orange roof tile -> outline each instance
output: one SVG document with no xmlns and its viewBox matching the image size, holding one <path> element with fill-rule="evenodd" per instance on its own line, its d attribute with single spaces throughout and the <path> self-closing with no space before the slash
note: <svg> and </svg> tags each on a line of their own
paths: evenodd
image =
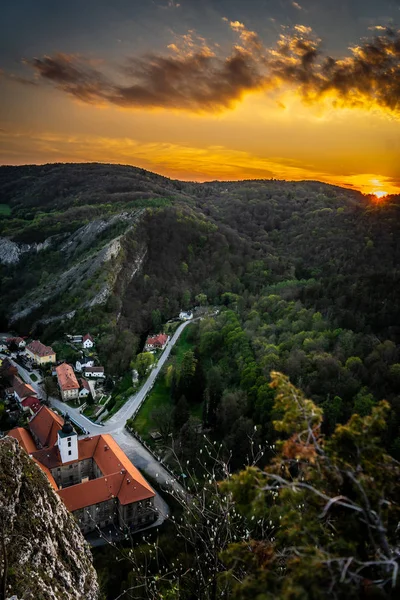
<svg viewBox="0 0 400 600">
<path fill-rule="evenodd" d="M 42 406 L 40 410 L 34 415 L 29 423 L 29 427 L 32 432 L 39 440 L 42 447 L 53 447 L 57 440 L 57 434 L 64 423 L 64 419 L 45 406 Z"/>
<path fill-rule="evenodd" d="M 29 454 L 35 453 L 37 449 L 34 441 L 30 433 L 25 429 L 21 427 L 17 427 L 9 431 L 7 435 L 16 439 L 19 443 L 22 448 Z"/>
<path fill-rule="evenodd" d="M 118 496 L 121 504 L 127 504 L 141 499 L 153 497 L 155 492 L 146 480 L 132 463 L 110 434 L 104 434 L 99 441 L 94 455 L 94 459 L 104 475 L 109 474 L 124 470 L 126 471 L 126 484 L 122 486 L 121 492 Z M 131 483 L 127 483 L 128 479 Z"/>
<path fill-rule="evenodd" d="M 65 503 L 68 510 L 75 511 L 85 507 L 100 503 L 113 498 L 117 497 L 124 475 L 120 473 L 114 473 L 114 474 L 91 480 L 87 482 L 65 488 L 58 491 L 59 495 Z"/>
<path fill-rule="evenodd" d="M 59 451 L 58 446 L 54 446 L 50 448 L 45 448 L 37 450 L 33 453 L 33 458 L 46 468 L 51 469 L 61 466 L 63 464 L 61 460 Z"/>
<path fill-rule="evenodd" d="M 79 389 L 79 385 L 75 375 L 73 369 L 70 365 L 66 363 L 62 363 L 62 364 L 56 367 L 56 371 L 59 385 L 62 390 L 64 391 L 76 389 Z"/>
<path fill-rule="evenodd" d="M 168 340 L 168 335 L 161 333 L 155 336 L 150 336 L 147 338 L 146 345 L 150 345 L 163 346 Z"/>
<path fill-rule="evenodd" d="M 27 384 L 24 383 L 21 379 L 21 378 L 16 375 L 15 375 L 12 382 L 13 388 L 16 393 L 20 399 L 22 399 L 29 396 L 37 396 L 37 394 L 31 385 Z"/>
</svg>

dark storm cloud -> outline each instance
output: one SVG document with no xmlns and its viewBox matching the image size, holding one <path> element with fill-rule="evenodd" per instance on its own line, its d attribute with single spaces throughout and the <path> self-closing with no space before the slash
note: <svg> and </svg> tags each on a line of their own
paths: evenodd
<svg viewBox="0 0 400 600">
<path fill-rule="evenodd" d="M 170 56 L 150 55 L 137 59 L 132 59 L 120 70 L 132 84 L 120 85 L 114 83 L 96 68 L 86 63 L 78 57 L 59 54 L 53 57 L 36 58 L 27 62 L 41 79 L 50 81 L 59 89 L 83 101 L 90 103 L 106 102 L 124 107 L 173 107 L 191 110 L 212 110 L 228 107 L 246 91 L 256 89 L 263 84 L 264 79 L 256 62 L 248 52 L 241 48 L 236 48 L 229 57 L 222 59 L 215 56 L 207 49 L 201 49 L 186 55 Z"/>
<path fill-rule="evenodd" d="M 172 55 L 150 55 L 129 59 L 117 74 L 126 82 L 121 85 L 104 73 L 98 65 L 94 65 L 80 57 L 61 54 L 25 61 L 35 70 L 37 78 L 49 81 L 59 89 L 85 102 L 94 103 L 108 103 L 124 107 L 152 107 L 177 108 L 194 111 L 215 111 L 228 108 L 246 92 L 262 89 L 278 89 L 289 86 L 293 88 L 308 102 L 314 102 L 330 93 L 336 103 L 346 106 L 363 106 L 378 105 L 395 113 L 400 114 L 400 33 L 388 28 L 380 29 L 377 35 L 350 49 L 346 58 L 335 58 L 323 55 L 321 42 L 308 27 L 296 25 L 291 32 L 280 36 L 276 47 L 265 48 L 255 32 L 249 31 L 240 22 L 231 22 L 230 26 L 239 36 L 238 42 L 227 57 L 219 57 L 202 40 L 200 44 L 190 35 L 184 37 L 184 48 L 171 43 Z"/>
</svg>

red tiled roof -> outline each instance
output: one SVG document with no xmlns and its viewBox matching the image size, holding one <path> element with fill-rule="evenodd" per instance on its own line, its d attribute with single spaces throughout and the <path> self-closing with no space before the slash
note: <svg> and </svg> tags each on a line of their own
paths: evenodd
<svg viewBox="0 0 400 600">
<path fill-rule="evenodd" d="M 104 475 L 116 472 L 122 469 L 126 470 L 125 479 L 118 494 L 118 497 L 121 504 L 126 504 L 154 496 L 155 492 L 138 470 L 131 462 L 110 434 L 104 434 L 99 441 L 93 458 Z"/>
<path fill-rule="evenodd" d="M 80 379 L 81 388 L 86 390 L 90 392 L 91 391 L 90 388 L 89 384 L 87 380 L 83 378 Z"/>
<path fill-rule="evenodd" d="M 29 427 L 32 432 L 38 439 L 42 447 L 53 447 L 57 440 L 57 434 L 65 422 L 61 417 L 45 406 L 42 406 L 40 410 L 34 415 L 29 423 Z"/>
<path fill-rule="evenodd" d="M 9 344 L 14 343 L 18 345 L 19 344 L 25 341 L 24 338 L 20 337 L 11 337 L 6 339 L 6 344 Z"/>
<path fill-rule="evenodd" d="M 17 427 L 9 431 L 7 435 L 14 438 L 18 441 L 20 445 L 28 454 L 33 454 L 36 450 L 36 446 L 34 441 L 30 433 L 25 429 L 21 427 Z"/>
<path fill-rule="evenodd" d="M 84 341 L 89 340 L 94 343 L 94 341 L 90 333 L 88 333 L 83 336 L 82 342 L 86 342 Z"/>
<path fill-rule="evenodd" d="M 60 496 L 70 511 L 74 511 L 84 507 L 103 502 L 113 497 L 118 497 L 119 502 L 124 505 L 153 497 L 155 492 L 109 434 L 105 434 L 83 439 L 78 441 L 79 462 L 92 457 L 103 474 L 103 477 L 69 487 L 59 491 Z M 51 469 L 61 466 L 61 462 L 58 447 L 36 451 L 34 457 L 47 468 Z M 72 461 L 64 464 L 71 464 L 78 461 Z"/>
<path fill-rule="evenodd" d="M 151 345 L 157 345 L 162 346 L 166 343 L 168 339 L 168 335 L 164 334 L 161 333 L 156 336 L 148 337 L 146 343 L 146 344 Z"/>
<path fill-rule="evenodd" d="M 33 457 L 40 463 L 38 464 L 44 465 L 46 468 L 51 469 L 61 466 L 62 464 L 59 451 L 58 446 L 52 446 L 54 447 L 45 448 L 37 450 L 33 453 Z"/>
<path fill-rule="evenodd" d="M 33 388 L 30 384 L 26 384 L 22 381 L 20 377 L 16 376 L 14 376 L 12 382 L 13 388 L 19 397 L 20 398 L 22 399 L 29 396 L 37 396 L 37 394 Z"/>
<path fill-rule="evenodd" d="M 54 350 L 50 347 L 46 346 L 43 344 L 38 340 L 33 340 L 31 343 L 26 346 L 26 349 L 31 351 L 34 354 L 38 356 L 43 357 L 55 354 Z"/>
<path fill-rule="evenodd" d="M 97 504 L 113 498 L 117 497 L 124 475 L 120 473 L 116 473 L 108 476 L 95 479 L 59 490 L 58 493 L 64 502 L 68 510 L 72 512 L 94 504 Z"/>
<path fill-rule="evenodd" d="M 26 398 L 21 402 L 21 403 L 24 408 L 28 408 L 32 409 L 32 411 L 36 413 L 40 410 L 41 406 L 40 403 L 37 398 L 31 396 Z"/>
<path fill-rule="evenodd" d="M 62 391 L 72 390 L 75 389 L 79 389 L 79 385 L 75 375 L 73 369 L 70 365 L 66 363 L 62 363 L 62 364 L 56 367 L 56 372 L 58 380 L 59 385 Z"/>
</svg>

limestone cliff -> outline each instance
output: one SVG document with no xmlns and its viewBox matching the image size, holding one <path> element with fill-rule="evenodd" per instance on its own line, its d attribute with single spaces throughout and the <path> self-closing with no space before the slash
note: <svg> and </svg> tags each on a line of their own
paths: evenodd
<svg viewBox="0 0 400 600">
<path fill-rule="evenodd" d="M 99 588 L 89 548 L 72 516 L 52 489 L 45 475 L 32 459 L 21 449 L 16 440 L 6 437 L 0 441 L 0 600 L 14 596 L 21 600 L 96 600 L 99 596 Z"/>
</svg>

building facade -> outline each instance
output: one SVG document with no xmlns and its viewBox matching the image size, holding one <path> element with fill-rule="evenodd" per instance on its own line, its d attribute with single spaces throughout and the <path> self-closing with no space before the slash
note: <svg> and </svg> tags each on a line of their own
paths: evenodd
<svg viewBox="0 0 400 600">
<path fill-rule="evenodd" d="M 64 420 L 46 407 L 42 407 L 29 424 L 29 430 L 17 428 L 9 432 L 32 457 L 44 472 L 53 488 L 58 494 L 78 522 L 83 533 L 88 533 L 96 529 L 112 525 L 120 529 L 137 530 L 149 525 L 157 519 L 157 513 L 154 507 L 155 492 L 109 434 L 99 435 L 79 440 L 67 416 Z"/>
<path fill-rule="evenodd" d="M 63 363 L 56 367 L 56 374 L 61 395 L 62 399 L 65 401 L 70 400 L 74 400 L 78 399 L 80 387 L 72 367 L 68 363 Z"/>
<path fill-rule="evenodd" d="M 50 364 L 56 362 L 56 355 L 54 351 L 51 347 L 43 345 L 39 340 L 35 340 L 26 346 L 26 353 L 33 361 L 39 365 Z"/>
</svg>

